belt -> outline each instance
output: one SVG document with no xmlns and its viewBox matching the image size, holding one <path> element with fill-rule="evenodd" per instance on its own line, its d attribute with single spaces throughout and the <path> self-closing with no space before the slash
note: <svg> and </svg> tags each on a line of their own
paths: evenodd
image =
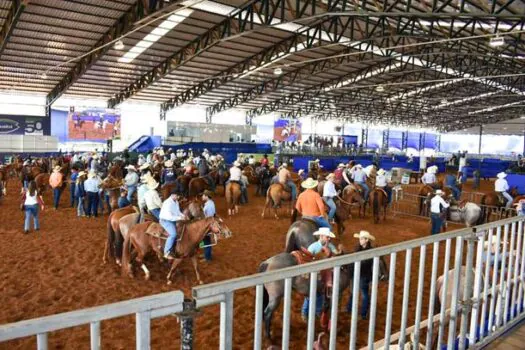
<svg viewBox="0 0 525 350">
<path fill-rule="evenodd" d="M 433 213 L 432 211 L 431 215 L 438 215 L 438 216 L 442 213 Z"/>
</svg>

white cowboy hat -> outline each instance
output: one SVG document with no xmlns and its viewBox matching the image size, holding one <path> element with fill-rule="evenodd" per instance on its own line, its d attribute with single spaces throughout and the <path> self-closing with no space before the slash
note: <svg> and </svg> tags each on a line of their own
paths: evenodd
<svg viewBox="0 0 525 350">
<path fill-rule="evenodd" d="M 325 227 L 318 228 L 320 229 L 312 234 L 315 236 L 324 236 L 332 238 L 336 238 L 336 237 L 330 230 L 330 228 L 326 227 Z"/>
<path fill-rule="evenodd" d="M 313 162 L 319 163 L 320 161 L 321 160 L 317 159 Z"/>
<path fill-rule="evenodd" d="M 210 161 L 214 161 L 218 158 L 216 156 L 210 156 Z"/>
<path fill-rule="evenodd" d="M 91 157 L 94 159 L 98 159 L 98 155 L 96 154 L 95 154 Z"/>
<path fill-rule="evenodd" d="M 146 183 L 152 179 L 152 177 L 150 173 L 148 171 L 147 173 L 143 175 L 140 177 L 141 183 L 145 184 Z"/>
<path fill-rule="evenodd" d="M 304 173 L 304 169 L 299 169 L 298 174 L 299 175 L 303 174 Z"/>
<path fill-rule="evenodd" d="M 138 158 L 139 157 L 140 158 L 144 158 L 144 155 L 143 154 L 139 154 Z"/>
<path fill-rule="evenodd" d="M 380 169 L 377 171 L 377 175 L 384 175 L 385 174 L 385 170 L 384 169 Z"/>
<path fill-rule="evenodd" d="M 311 178 L 309 178 L 307 179 L 301 183 L 301 187 L 305 188 L 306 189 L 310 189 L 314 188 L 318 186 L 318 181 Z"/>
<path fill-rule="evenodd" d="M 160 156 L 164 156 L 165 154 L 163 149 L 161 149 L 157 152 Z"/>
<path fill-rule="evenodd" d="M 61 167 L 57 165 L 57 167 L 56 165 L 53 169 L 54 172 L 59 172 L 61 169 Z"/>
<path fill-rule="evenodd" d="M 88 178 L 90 179 L 96 177 L 96 173 L 94 171 L 90 171 L 88 174 Z"/>
<path fill-rule="evenodd" d="M 157 188 L 159 185 L 159 183 L 153 179 L 151 179 L 153 178 L 149 179 L 146 185 L 149 190 L 153 190 L 157 189 Z"/>
<path fill-rule="evenodd" d="M 149 163 L 145 163 L 139 167 L 139 170 L 144 170 L 149 168 Z"/>
<path fill-rule="evenodd" d="M 234 166 L 239 167 L 241 165 L 239 161 L 235 161 L 233 164 Z"/>
<path fill-rule="evenodd" d="M 173 166 L 173 162 L 170 160 L 169 160 L 164 163 L 165 167 L 169 167 L 168 168 Z"/>
<path fill-rule="evenodd" d="M 344 163 L 340 163 L 338 166 L 338 168 L 344 168 L 345 166 L 345 164 Z"/>
<path fill-rule="evenodd" d="M 358 233 L 353 234 L 354 238 L 366 238 L 373 241 L 375 240 L 375 237 L 368 232 L 369 231 L 362 230 Z"/>
<path fill-rule="evenodd" d="M 435 194 L 438 195 L 443 195 L 446 193 L 439 189 L 435 191 Z"/>
<path fill-rule="evenodd" d="M 355 164 L 355 168 L 357 168 L 362 169 L 362 165 L 361 164 L 357 164 L 356 166 Z"/>
<path fill-rule="evenodd" d="M 129 165 L 125 168 L 128 170 L 136 171 L 136 169 L 133 165 Z"/>
<path fill-rule="evenodd" d="M 286 163 L 282 163 L 282 165 L 280 165 L 284 168 L 287 168 L 288 166 L 288 164 Z"/>
<path fill-rule="evenodd" d="M 85 171 L 81 171 L 76 175 L 80 176 L 78 177 L 86 175 L 86 172 Z"/>
<path fill-rule="evenodd" d="M 331 173 L 325 178 L 328 180 L 336 177 L 335 176 L 333 173 L 332 173 Z"/>
<path fill-rule="evenodd" d="M 497 174 L 497 178 L 502 179 L 506 178 L 507 176 L 508 175 L 504 172 L 501 172 Z"/>
</svg>

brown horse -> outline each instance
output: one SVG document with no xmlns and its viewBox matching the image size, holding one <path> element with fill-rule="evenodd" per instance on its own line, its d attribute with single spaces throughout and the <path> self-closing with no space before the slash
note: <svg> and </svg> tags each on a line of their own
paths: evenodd
<svg viewBox="0 0 525 350">
<path fill-rule="evenodd" d="M 0 190 L 1 190 L 3 195 L 5 196 L 7 192 L 7 183 L 9 171 L 8 167 L 4 166 L 0 166 Z"/>
<path fill-rule="evenodd" d="M 164 200 L 168 198 L 173 190 L 177 188 L 177 183 L 173 182 L 172 183 L 168 183 L 161 186 L 160 193 L 162 200 Z"/>
<path fill-rule="evenodd" d="M 225 192 L 225 196 L 228 209 L 228 215 L 233 215 L 238 213 L 238 209 L 240 201 L 241 193 L 241 187 L 239 183 L 235 182 L 229 182 L 226 186 Z"/>
<path fill-rule="evenodd" d="M 211 189 L 209 184 L 207 180 L 203 177 L 197 177 L 190 180 L 188 186 L 188 196 L 191 197 L 195 197 L 204 192 L 204 190 L 209 190 Z"/>
<path fill-rule="evenodd" d="M 138 208 L 131 206 L 126 207 L 115 210 L 109 215 L 107 225 L 107 239 L 104 250 L 103 259 L 103 263 L 106 264 L 109 258 L 114 258 L 116 263 L 120 266 L 120 259 L 122 255 L 122 235 L 119 223 L 120 219 L 129 214 L 138 213 Z"/>
<path fill-rule="evenodd" d="M 266 202 L 261 216 L 264 218 L 267 209 L 273 208 L 275 217 L 277 219 L 279 219 L 278 210 L 281 206 L 282 202 L 289 202 L 289 211 L 293 217 L 293 209 L 295 206 L 295 201 L 291 201 L 291 192 L 286 191 L 283 185 L 279 183 L 276 184 L 272 184 L 269 188 L 266 195 Z"/>
<path fill-rule="evenodd" d="M 109 193 L 109 199 L 110 209 L 109 207 L 110 212 L 118 209 L 118 201 L 120 194 L 120 188 L 123 184 L 122 178 L 117 178 L 109 174 L 102 182 L 100 187 Z"/>
<path fill-rule="evenodd" d="M 385 191 L 379 188 L 374 188 L 376 189 L 372 190 L 369 196 L 369 199 L 372 210 L 372 219 L 374 224 L 379 223 L 381 214 L 381 207 L 383 210 L 383 221 L 386 221 L 386 217 L 388 202 L 388 197 Z"/>
<path fill-rule="evenodd" d="M 359 207 L 358 214 L 359 217 L 365 217 L 366 211 L 366 202 L 360 189 L 359 185 L 351 184 L 346 186 L 343 190 L 341 194 L 341 198 L 347 203 L 352 203 L 350 204 L 344 204 L 348 206 L 349 215 L 351 215 L 351 208 L 354 206 Z"/>
<path fill-rule="evenodd" d="M 37 190 L 42 196 L 45 192 L 45 191 L 49 186 L 49 184 L 50 174 L 46 173 L 39 173 L 34 179 L 35 182 L 37 186 Z"/>
<path fill-rule="evenodd" d="M 198 283 L 202 284 L 197 265 L 196 249 L 204 238 L 210 232 L 219 236 L 226 238 L 231 236 L 231 232 L 219 217 L 210 217 L 198 220 L 191 222 L 177 223 L 178 238 L 175 248 L 175 258 L 172 263 L 167 278 L 167 283 L 172 284 L 171 277 L 177 267 L 184 258 L 190 257 L 194 268 Z M 122 267 L 124 272 L 133 277 L 132 267 L 130 257 L 132 246 L 137 253 L 136 260 L 140 265 L 145 274 L 146 281 L 150 278 L 150 273 L 144 262 L 144 257 L 151 251 L 155 252 L 159 260 L 163 262 L 163 247 L 165 243 L 164 230 L 158 223 L 147 222 L 135 225 L 129 232 L 128 236 L 124 242 L 123 263 Z"/>
<path fill-rule="evenodd" d="M 493 191 L 484 195 L 481 200 L 482 214 L 482 218 L 483 216 L 488 223 L 491 217 L 494 212 L 499 212 L 499 218 L 501 219 L 503 216 L 502 209 L 506 208 L 506 199 L 499 195 L 498 192 Z M 513 187 L 507 192 L 514 198 L 518 197 L 519 195 L 517 188 Z M 508 217 L 509 213 L 508 210 L 505 216 Z"/>
<path fill-rule="evenodd" d="M 183 193 L 187 196 L 189 192 L 189 184 L 192 179 L 192 177 L 188 175 L 182 175 L 178 177 L 176 181 L 178 182 Z"/>
<path fill-rule="evenodd" d="M 419 215 L 425 216 L 429 216 L 429 210 L 430 210 L 429 206 L 430 200 L 432 196 L 435 191 L 435 189 L 428 185 L 422 185 L 418 191 L 419 209 Z M 445 198 L 449 198 L 453 194 L 451 188 L 446 187 L 441 190 L 445 193 Z"/>
</svg>

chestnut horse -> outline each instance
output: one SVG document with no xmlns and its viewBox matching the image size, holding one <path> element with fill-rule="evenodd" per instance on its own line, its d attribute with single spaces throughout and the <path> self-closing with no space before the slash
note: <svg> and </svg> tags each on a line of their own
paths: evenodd
<svg viewBox="0 0 525 350">
<path fill-rule="evenodd" d="M 383 221 L 386 221 L 386 217 L 388 202 L 388 197 L 384 190 L 378 188 L 373 189 L 369 195 L 369 199 L 372 210 L 372 214 L 373 223 L 375 224 L 379 223 L 381 214 L 381 207 L 383 210 Z"/>
<path fill-rule="evenodd" d="M 109 194 L 109 200 L 110 208 L 108 208 L 110 212 L 114 211 L 114 210 L 118 209 L 118 201 L 120 194 L 120 188 L 123 184 L 122 178 L 117 178 L 112 175 L 108 175 L 102 182 L 100 188 L 108 192 Z"/>
<path fill-rule="evenodd" d="M 359 207 L 358 214 L 359 217 L 365 217 L 366 209 L 366 202 L 363 196 L 362 191 L 359 190 L 358 185 L 351 184 L 346 186 L 343 190 L 341 194 L 341 198 L 346 204 L 344 205 L 348 206 L 349 215 L 351 215 L 351 207 L 355 206 Z"/>
<path fill-rule="evenodd" d="M 291 192 L 286 191 L 283 185 L 279 183 L 275 184 L 271 184 L 269 188 L 266 195 L 266 202 L 261 216 L 264 218 L 265 216 L 266 210 L 272 207 L 274 211 L 275 218 L 279 219 L 278 213 L 277 209 L 281 208 L 282 202 L 289 202 L 289 209 L 292 216 L 293 216 L 293 209 L 295 206 L 295 201 L 291 201 Z"/>
<path fill-rule="evenodd" d="M 42 195 L 46 192 L 45 191 L 49 185 L 50 174 L 46 173 L 39 173 L 34 179 L 34 180 L 36 184 L 38 193 Z"/>
<path fill-rule="evenodd" d="M 506 199 L 502 198 L 500 199 L 498 192 L 493 191 L 486 194 L 481 198 L 482 216 L 485 218 L 486 222 L 489 222 L 493 212 L 496 211 L 500 211 L 500 219 L 502 215 L 501 210 L 506 207 Z M 508 193 L 514 198 L 520 196 L 516 187 L 512 187 Z M 508 218 L 508 211 L 506 215 Z"/>
<path fill-rule="evenodd" d="M 205 177 L 197 177 L 196 178 L 192 178 L 189 182 L 188 187 L 188 196 L 191 197 L 195 197 L 204 192 L 204 190 L 209 190 L 211 189 L 209 184 Z"/>
<path fill-rule="evenodd" d="M 190 257 L 193 265 L 198 283 L 202 284 L 197 264 L 198 262 L 195 252 L 201 242 L 208 233 L 212 233 L 226 238 L 231 236 L 231 232 L 219 217 L 210 217 L 190 222 L 181 222 L 177 223 L 178 239 L 175 246 L 175 258 L 172 262 L 167 278 L 167 283 L 172 284 L 171 276 L 184 258 Z M 150 278 L 150 273 L 144 262 L 144 257 L 151 251 L 155 252 L 160 262 L 163 262 L 163 247 L 165 243 L 164 230 L 160 224 L 149 222 L 135 225 L 130 231 L 124 242 L 123 261 L 122 268 L 124 272 L 133 278 L 133 274 L 130 256 L 131 252 L 131 247 L 133 247 L 137 253 L 136 261 L 141 267 L 145 274 L 146 281 Z"/>
<path fill-rule="evenodd" d="M 240 202 L 241 192 L 241 187 L 239 183 L 235 182 L 229 182 L 226 186 L 225 192 L 225 196 L 228 210 L 228 215 L 233 215 L 238 213 L 238 207 Z"/>
</svg>

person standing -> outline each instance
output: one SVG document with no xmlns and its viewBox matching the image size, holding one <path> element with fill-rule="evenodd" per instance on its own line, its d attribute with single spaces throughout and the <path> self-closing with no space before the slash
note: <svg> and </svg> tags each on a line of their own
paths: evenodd
<svg viewBox="0 0 525 350">
<path fill-rule="evenodd" d="M 431 216 L 431 233 L 432 235 L 440 233 L 443 224 L 443 220 L 441 216 L 441 210 L 449 207 L 449 203 L 446 202 L 443 198 L 444 192 L 440 190 L 436 190 L 434 197 L 431 200 L 431 206 L 430 210 Z"/>
<path fill-rule="evenodd" d="M 76 182 L 78 175 L 78 171 L 76 168 L 72 168 L 69 182 L 70 194 L 70 206 L 73 208 L 77 207 L 76 206 L 76 200 L 77 198 L 75 194 L 76 190 Z"/>
<path fill-rule="evenodd" d="M 159 196 L 157 190 L 159 183 L 152 178 L 146 185 L 148 190 L 144 194 L 144 200 L 146 204 L 146 207 L 150 214 L 154 216 L 155 218 L 159 219 L 159 217 L 162 205 L 162 201 Z"/>
<path fill-rule="evenodd" d="M 33 219 L 35 232 L 40 229 L 38 215 L 39 213 L 39 205 L 41 210 L 44 210 L 44 203 L 42 197 L 38 193 L 36 184 L 34 180 L 29 182 L 28 187 L 23 193 L 22 198 L 22 203 L 23 209 L 25 213 L 24 230 L 25 234 L 29 233 L 30 223 L 31 216 Z"/>
<path fill-rule="evenodd" d="M 100 181 L 95 172 L 91 170 L 88 174 L 88 179 L 84 183 L 84 188 L 86 192 L 87 200 L 87 217 L 98 217 L 98 211 L 99 193 Z"/>
<path fill-rule="evenodd" d="M 429 166 L 431 167 L 428 167 L 426 172 L 421 178 L 421 182 L 425 185 L 432 187 L 434 189 L 438 189 L 439 187 L 436 176 L 437 167 L 433 166 Z"/>
<path fill-rule="evenodd" d="M 316 222 L 319 227 L 327 227 L 331 229 L 331 224 L 327 221 L 324 203 L 320 195 L 314 190 L 318 185 L 318 181 L 311 178 L 309 178 L 300 184 L 306 190 L 298 196 L 296 204 L 296 209 L 304 218 L 308 218 Z"/>
<path fill-rule="evenodd" d="M 202 199 L 204 203 L 203 211 L 205 217 L 214 217 L 216 213 L 216 209 L 214 201 L 212 200 L 213 196 L 212 192 L 208 190 L 205 190 L 202 196 Z M 211 238 L 209 234 L 204 237 L 203 242 L 204 246 L 203 251 L 204 249 L 204 259 L 208 262 L 212 260 L 212 253 Z"/>
<path fill-rule="evenodd" d="M 60 171 L 61 167 L 57 165 L 57 166 L 54 167 L 53 172 L 50 176 L 49 181 L 49 183 L 53 191 L 53 200 L 54 210 L 57 210 L 58 208 L 59 203 L 61 195 L 61 189 L 63 182 L 63 175 Z"/>
<path fill-rule="evenodd" d="M 268 155 L 266 154 L 264 154 L 263 157 L 260 162 L 261 162 L 261 165 L 264 166 L 269 165 Z"/>
<path fill-rule="evenodd" d="M 134 166 L 132 164 L 125 168 L 128 170 L 128 174 L 126 176 L 124 180 L 124 183 L 126 187 L 128 193 L 127 196 L 128 201 L 131 203 L 139 181 L 139 177 Z"/>
<path fill-rule="evenodd" d="M 86 194 L 84 187 L 84 183 L 86 179 L 85 177 L 86 173 L 84 171 L 80 171 L 77 175 L 77 177 L 75 187 L 75 195 L 77 203 L 77 216 L 80 217 L 85 217 L 86 215 L 84 201 Z"/>
<path fill-rule="evenodd" d="M 176 241 L 177 233 L 176 225 L 177 221 L 186 220 L 187 218 L 181 213 L 178 201 L 181 196 L 181 193 L 174 190 L 168 198 L 163 202 L 159 217 L 160 218 L 159 222 L 161 226 L 165 229 L 168 235 L 164 248 L 164 258 L 170 260 L 175 258 L 171 251 Z"/>
<path fill-rule="evenodd" d="M 479 189 L 480 185 L 480 181 L 481 175 L 480 170 L 477 169 L 473 171 L 473 189 Z"/>
<path fill-rule="evenodd" d="M 334 182 L 335 177 L 336 176 L 332 173 L 327 176 L 326 181 L 323 188 L 323 201 L 329 208 L 328 218 L 331 224 L 334 224 L 334 219 L 336 212 L 337 207 L 334 201 L 334 197 L 336 197 L 337 193 Z"/>
<path fill-rule="evenodd" d="M 495 182 L 495 191 L 499 193 L 504 196 L 507 200 L 506 207 L 507 209 L 511 207 L 512 206 L 513 198 L 507 191 L 509 190 L 509 186 L 507 180 L 505 179 L 508 176 L 505 172 L 501 172 L 497 174 L 497 179 Z"/>
</svg>

